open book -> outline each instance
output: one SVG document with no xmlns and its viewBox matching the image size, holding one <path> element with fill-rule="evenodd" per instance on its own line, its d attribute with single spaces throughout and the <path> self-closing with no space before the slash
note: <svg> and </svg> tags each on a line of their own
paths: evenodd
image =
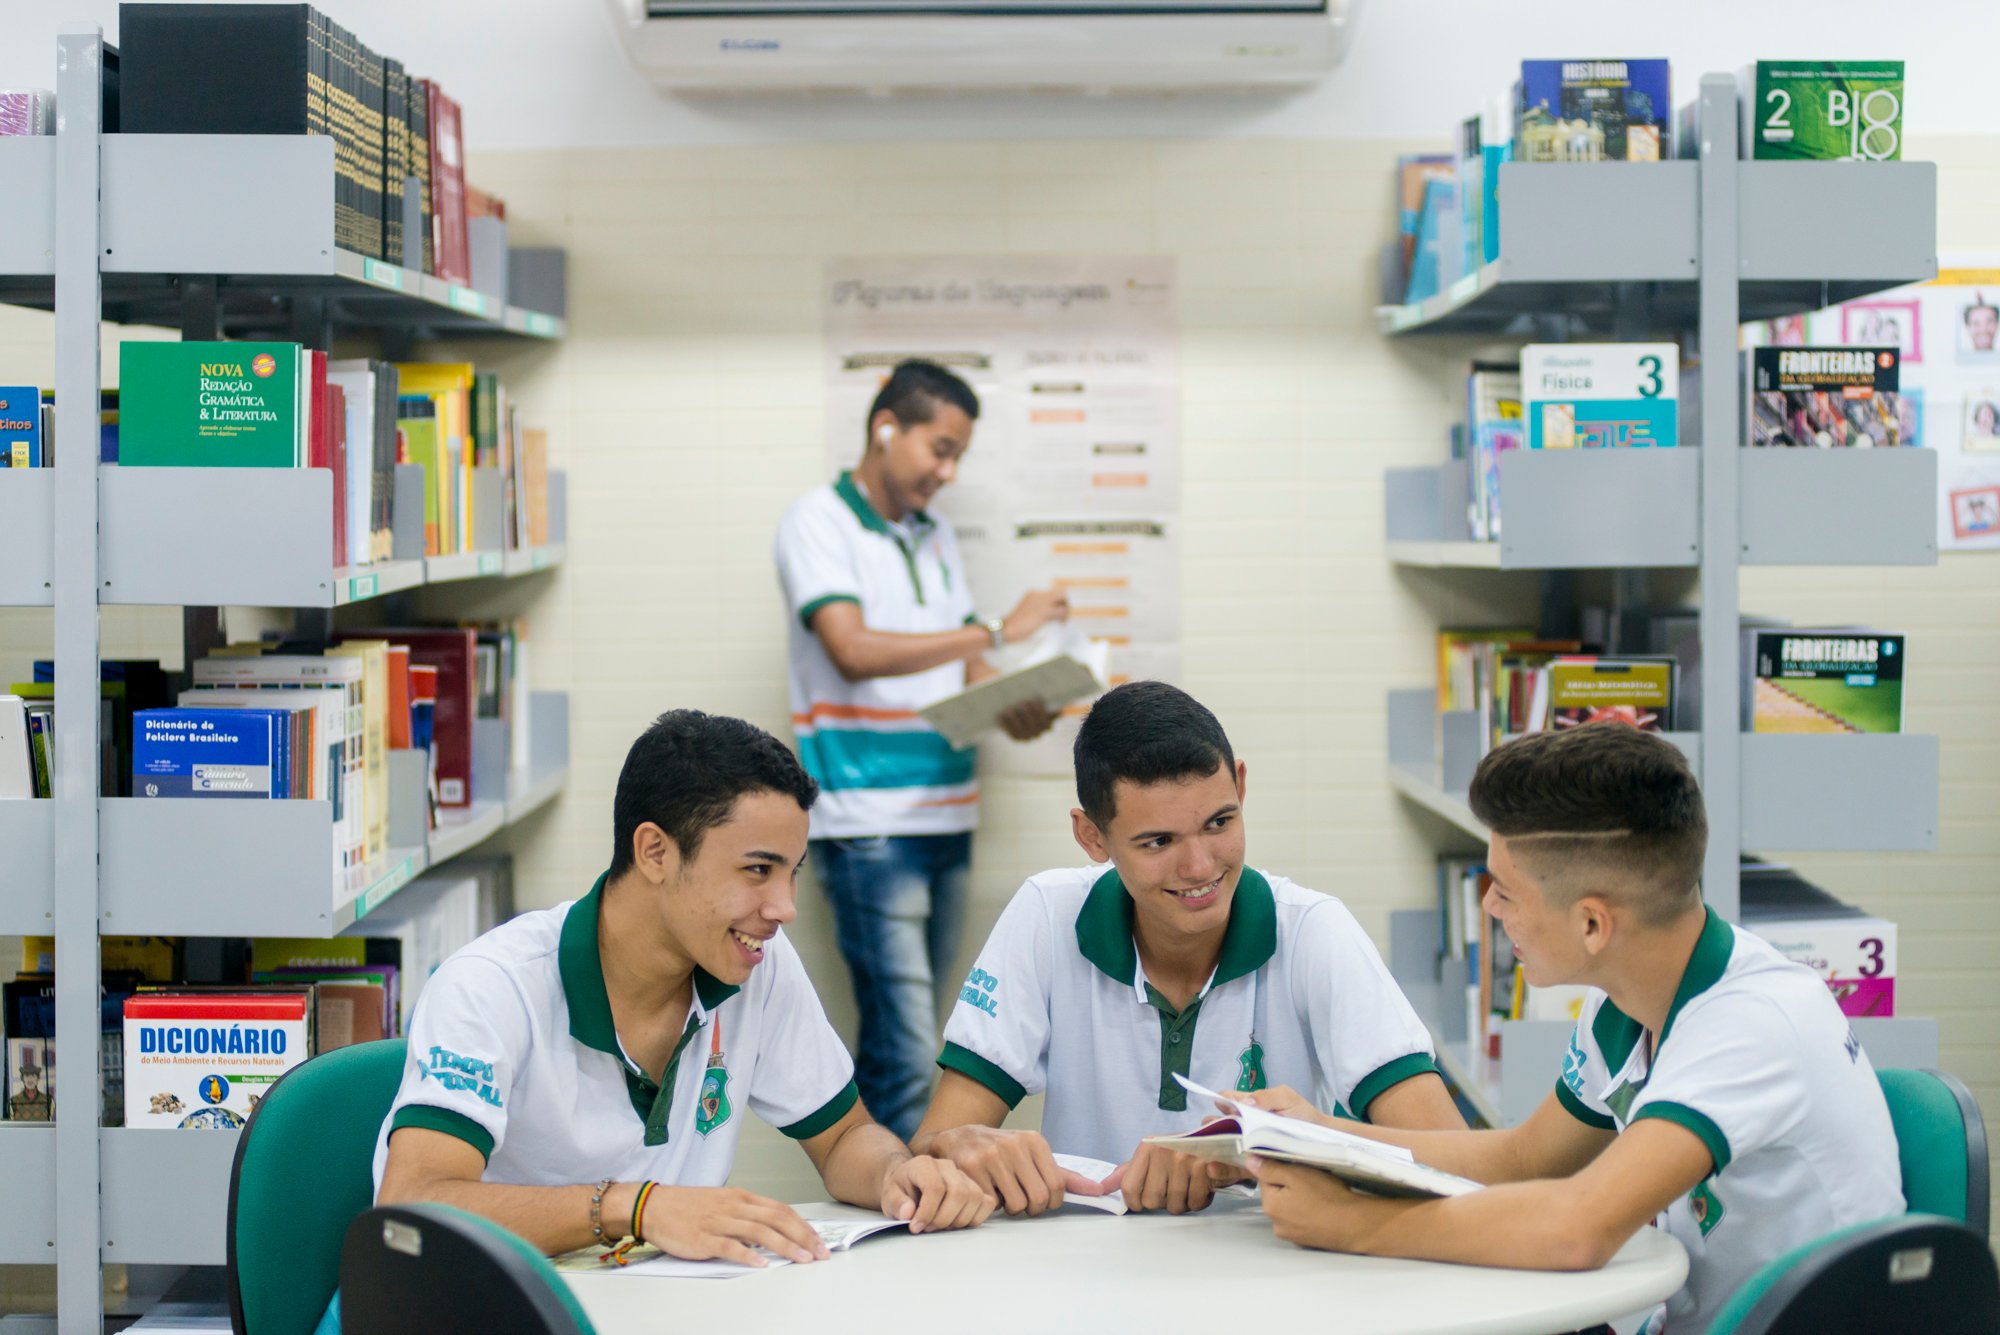
<svg viewBox="0 0 2000 1335">
<path fill-rule="evenodd" d="M 1479 1183 L 1415 1162 L 1408 1150 L 1301 1120 L 1283 1117 L 1244 1105 L 1177 1075 L 1176 1079 L 1194 1096 L 1214 1100 L 1228 1115 L 1185 1134 L 1149 1137 L 1148 1141 L 1184 1154 L 1243 1167 L 1251 1155 L 1324 1169 L 1355 1188 L 1379 1195 L 1406 1197 L 1450 1197 L 1479 1189 Z"/>
<path fill-rule="evenodd" d="M 1100 1183 L 1117 1169 L 1118 1165 L 1082 1156 L 1059 1153 L 1053 1153 L 1052 1157 L 1057 1166 L 1091 1181 Z M 1128 1211 L 1121 1191 L 1115 1190 L 1100 1196 L 1089 1196 L 1071 1192 L 1065 1192 L 1064 1204 L 1084 1207 L 1113 1215 L 1125 1215 Z"/>
<path fill-rule="evenodd" d="M 1035 699 L 1052 711 L 1109 689 L 1108 644 L 1093 642 L 1076 629 L 1065 625 L 1030 641 L 1016 667 L 919 710 L 924 719 L 955 747 L 966 748 L 982 733 L 998 726 L 999 716 L 1011 707 Z"/>
<path fill-rule="evenodd" d="M 625 1265 L 617 1265 L 609 1248 L 588 1248 L 553 1258 L 552 1263 L 559 1272 L 574 1274 L 609 1274 L 656 1278 L 725 1279 L 759 1272 L 758 1268 L 726 1260 L 688 1261 L 667 1254 L 647 1243 L 633 1248 Z M 883 1217 L 854 1220 L 806 1219 L 830 1252 L 838 1253 L 873 1235 L 909 1227 L 905 1221 Z M 758 1247 L 769 1268 L 774 1269 L 794 1264 L 788 1259 Z"/>
</svg>

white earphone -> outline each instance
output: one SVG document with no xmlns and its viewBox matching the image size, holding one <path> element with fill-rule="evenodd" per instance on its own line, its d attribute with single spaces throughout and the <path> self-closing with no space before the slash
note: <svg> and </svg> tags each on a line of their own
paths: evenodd
<svg viewBox="0 0 2000 1335">
<path fill-rule="evenodd" d="M 894 430 L 891 426 L 885 425 L 878 429 L 878 440 L 885 445 L 892 441 L 894 434 Z"/>
</svg>

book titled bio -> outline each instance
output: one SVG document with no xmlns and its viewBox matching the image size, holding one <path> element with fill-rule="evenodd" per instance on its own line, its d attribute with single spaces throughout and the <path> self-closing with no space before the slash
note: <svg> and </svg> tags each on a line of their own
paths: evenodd
<svg viewBox="0 0 2000 1335">
<path fill-rule="evenodd" d="M 1902 61 L 1761 60 L 1740 75 L 1749 156 L 1759 159 L 1894 161 L 1901 158 L 1905 67 Z"/>
<path fill-rule="evenodd" d="M 302 405 L 299 345 L 289 343 L 127 342 L 120 344 L 120 463 L 127 466 L 286 467 L 302 466 L 305 437 Z"/>
<path fill-rule="evenodd" d="M 1672 343 L 1567 343 L 1527 345 L 1521 353 L 1522 406 L 1528 449 L 1631 447 L 1672 447 L 1678 445 L 1678 348 Z"/>
</svg>

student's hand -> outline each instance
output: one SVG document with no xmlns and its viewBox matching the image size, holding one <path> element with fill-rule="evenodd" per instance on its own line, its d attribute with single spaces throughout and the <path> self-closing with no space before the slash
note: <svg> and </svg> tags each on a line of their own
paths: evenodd
<svg viewBox="0 0 2000 1335">
<path fill-rule="evenodd" d="M 1103 1183 L 1105 1189 L 1122 1188 L 1127 1209 L 1132 1212 L 1165 1209 L 1171 1214 L 1193 1213 L 1205 1209 L 1211 1201 L 1215 1184 L 1210 1178 L 1206 1161 L 1178 1153 L 1159 1145 L 1141 1144 L 1131 1159 Z"/>
<path fill-rule="evenodd" d="M 1360 1251 L 1359 1241 L 1368 1223 L 1369 1206 L 1379 1203 L 1359 1197 L 1340 1179 L 1317 1169 L 1252 1156 L 1249 1162 L 1251 1174 L 1259 1182 L 1262 1208 L 1272 1222 L 1276 1237 L 1299 1246 L 1334 1251 Z"/>
<path fill-rule="evenodd" d="M 1276 1115 L 1328 1126 L 1337 1126 L 1337 1120 L 1322 1112 L 1290 1087 L 1276 1086 L 1254 1091 L 1233 1093 L 1229 1096 L 1242 1104 Z"/>
<path fill-rule="evenodd" d="M 644 1240 L 675 1257 L 688 1260 L 725 1260 L 762 1268 L 769 1262 L 752 1249 L 760 1246 L 786 1259 L 802 1263 L 830 1256 L 814 1229 L 787 1205 L 737 1188 L 677 1188 L 657 1185 L 645 1211 Z"/>
<path fill-rule="evenodd" d="M 1070 610 L 1066 595 L 1058 588 L 1028 591 L 1003 620 L 1002 637 L 1006 644 L 1017 644 L 1029 638 L 1049 622 L 1066 620 Z"/>
<path fill-rule="evenodd" d="M 1026 742 L 1041 736 L 1053 726 L 1057 716 L 1037 700 L 1026 700 L 1008 708 L 998 715 L 998 722 L 1007 735 L 1015 741 Z"/>
<path fill-rule="evenodd" d="M 1105 1189 L 1057 1166 L 1047 1141 L 1037 1132 L 1007 1131 L 987 1126 L 965 1125 L 938 1133 L 929 1147 L 935 1156 L 949 1160 L 986 1192 L 994 1196 L 1009 1215 L 1036 1215 L 1062 1205 L 1066 1190 L 1083 1195 L 1103 1194 Z"/>
<path fill-rule="evenodd" d="M 979 1184 L 949 1161 L 929 1156 L 915 1156 L 896 1163 L 884 1177 L 880 1207 L 886 1218 L 908 1220 L 912 1234 L 973 1227 L 985 1221 L 996 1207 L 998 1199 L 981 1188 Z"/>
</svg>

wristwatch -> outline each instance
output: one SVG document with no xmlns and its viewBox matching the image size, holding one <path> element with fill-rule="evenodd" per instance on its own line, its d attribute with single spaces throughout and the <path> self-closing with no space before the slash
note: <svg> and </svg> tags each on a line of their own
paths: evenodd
<svg viewBox="0 0 2000 1335">
<path fill-rule="evenodd" d="M 1005 625 L 1004 618 L 995 617 L 982 623 L 988 634 L 992 649 L 997 650 L 1005 647 L 1006 642 L 1004 630 Z"/>
</svg>

